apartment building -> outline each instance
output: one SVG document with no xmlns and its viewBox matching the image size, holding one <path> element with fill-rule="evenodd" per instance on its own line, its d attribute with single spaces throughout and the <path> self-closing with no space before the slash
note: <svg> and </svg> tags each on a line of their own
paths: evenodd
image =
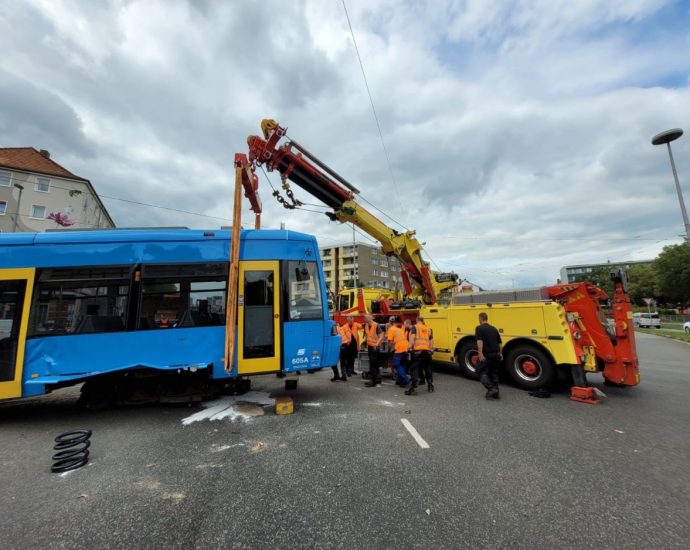
<svg viewBox="0 0 690 550">
<path fill-rule="evenodd" d="M 50 158 L 50 152 L 29 147 L 20 148 L 0 148 L 0 232 L 40 232 L 51 229 L 66 228 L 80 229 L 114 228 L 115 224 L 89 181 L 70 172 Z"/>
<path fill-rule="evenodd" d="M 374 288 L 394 289 L 396 285 L 401 286 L 400 265 L 397 258 L 387 256 L 380 252 L 380 247 L 359 243 L 350 243 L 337 246 L 320 248 L 326 282 L 329 289 L 335 293 L 342 289 L 356 284 Z"/>
<path fill-rule="evenodd" d="M 560 269 L 560 281 L 563 283 L 570 283 L 586 279 L 586 274 L 591 272 L 596 269 L 603 268 L 621 268 L 627 270 L 634 266 L 641 265 L 651 265 L 654 260 L 641 260 L 639 261 L 634 261 L 612 262 L 593 264 L 585 264 L 565 266 Z"/>
</svg>

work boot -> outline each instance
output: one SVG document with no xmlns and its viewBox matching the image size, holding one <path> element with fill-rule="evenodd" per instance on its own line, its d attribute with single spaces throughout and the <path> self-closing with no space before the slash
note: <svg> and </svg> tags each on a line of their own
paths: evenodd
<svg viewBox="0 0 690 550">
<path fill-rule="evenodd" d="M 433 383 L 429 382 L 428 385 L 428 392 L 430 393 L 434 392 L 435 389 Z"/>
<path fill-rule="evenodd" d="M 331 382 L 335 382 L 340 380 L 340 377 L 336 376 L 332 378 L 331 377 Z"/>
<path fill-rule="evenodd" d="M 365 387 L 373 387 L 380 386 L 381 384 L 381 382 L 375 381 L 370 381 L 365 383 Z"/>
<path fill-rule="evenodd" d="M 347 376 L 343 376 L 339 379 L 342 381 L 346 382 L 347 380 Z"/>
<path fill-rule="evenodd" d="M 415 387 L 411 387 L 403 393 L 406 393 L 404 394 L 409 396 L 418 395 L 416 390 Z"/>
<path fill-rule="evenodd" d="M 498 395 L 498 389 L 496 388 L 492 388 L 486 391 L 485 398 L 487 399 L 491 399 Z"/>
</svg>

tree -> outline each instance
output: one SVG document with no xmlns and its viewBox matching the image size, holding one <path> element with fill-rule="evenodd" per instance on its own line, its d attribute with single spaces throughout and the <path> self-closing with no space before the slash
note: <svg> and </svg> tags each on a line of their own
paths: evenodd
<svg viewBox="0 0 690 550">
<path fill-rule="evenodd" d="M 346 289 L 355 288 L 363 288 L 364 284 L 358 279 L 348 279 L 343 283 L 343 287 Z"/>
<path fill-rule="evenodd" d="M 589 281 L 604 291 L 610 296 L 613 296 L 614 290 L 613 282 L 611 281 L 610 274 L 611 269 L 617 266 L 612 264 L 610 267 L 606 266 L 602 267 L 594 268 L 589 272 L 581 274 L 575 277 L 575 282 Z"/>
<path fill-rule="evenodd" d="M 630 268 L 628 272 L 629 288 L 629 293 L 633 302 L 641 305 L 644 298 L 659 298 L 661 294 L 659 284 L 657 272 L 653 265 L 637 265 Z"/>
<path fill-rule="evenodd" d="M 662 251 L 653 264 L 657 273 L 660 291 L 663 296 L 668 302 L 676 304 L 686 304 L 690 303 L 690 250 L 686 243 L 682 244 L 665 246 Z"/>
</svg>

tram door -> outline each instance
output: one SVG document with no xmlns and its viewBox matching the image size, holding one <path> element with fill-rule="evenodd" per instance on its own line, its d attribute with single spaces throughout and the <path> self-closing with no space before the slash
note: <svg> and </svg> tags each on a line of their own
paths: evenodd
<svg viewBox="0 0 690 550">
<path fill-rule="evenodd" d="M 16 398 L 22 396 L 22 374 L 31 294 L 34 278 L 35 269 L 2 269 L 0 273 L 0 399 Z"/>
<path fill-rule="evenodd" d="M 273 372 L 281 371 L 281 347 L 280 298 L 279 261 L 241 261 L 239 274 L 238 333 L 238 375 Z"/>
</svg>

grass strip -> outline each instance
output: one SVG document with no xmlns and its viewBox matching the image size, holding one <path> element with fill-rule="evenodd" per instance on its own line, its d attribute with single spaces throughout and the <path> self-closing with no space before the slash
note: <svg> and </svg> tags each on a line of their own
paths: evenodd
<svg viewBox="0 0 690 550">
<path fill-rule="evenodd" d="M 656 335 L 687 342 L 690 342 L 690 333 L 679 332 L 675 332 L 662 329 L 656 329 L 636 328 L 635 331 L 650 334 Z"/>
</svg>

